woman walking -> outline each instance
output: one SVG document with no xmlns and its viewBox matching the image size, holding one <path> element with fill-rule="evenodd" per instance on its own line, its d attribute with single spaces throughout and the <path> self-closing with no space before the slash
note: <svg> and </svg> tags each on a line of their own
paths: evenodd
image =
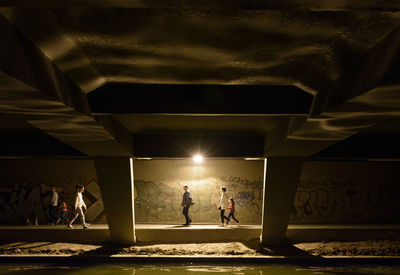
<svg viewBox="0 0 400 275">
<path fill-rule="evenodd" d="M 70 220 L 67 227 L 71 229 L 73 228 L 72 225 L 72 224 L 76 219 L 79 215 L 80 216 L 83 227 L 83 229 L 84 229 L 88 228 L 87 223 L 86 225 L 84 211 L 87 208 L 85 202 L 83 201 L 82 194 L 84 191 L 84 187 L 82 186 L 77 186 L 77 191 L 75 195 L 75 201 L 74 199 L 75 205 L 75 213 L 74 217 Z"/>
</svg>

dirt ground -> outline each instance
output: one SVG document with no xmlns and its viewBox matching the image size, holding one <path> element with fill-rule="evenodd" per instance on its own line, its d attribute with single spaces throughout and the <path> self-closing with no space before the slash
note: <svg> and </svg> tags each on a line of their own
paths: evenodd
<svg viewBox="0 0 400 275">
<path fill-rule="evenodd" d="M 146 244 L 127 247 L 115 246 L 100 244 L 61 243 L 43 242 L 13 242 L 0 244 L 0 255 L 148 255 L 157 256 L 166 255 L 189 256 L 203 255 L 214 256 L 260 256 L 264 255 L 279 256 L 386 256 L 400 256 L 400 241 L 372 241 L 350 242 L 326 242 L 304 243 L 289 244 L 272 247 L 260 247 L 257 240 L 254 241 L 246 243 L 237 242 L 219 243 L 165 244 Z"/>
</svg>

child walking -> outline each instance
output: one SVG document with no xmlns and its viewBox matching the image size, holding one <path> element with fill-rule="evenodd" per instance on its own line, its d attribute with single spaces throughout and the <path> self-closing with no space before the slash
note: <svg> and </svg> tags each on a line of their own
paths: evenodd
<svg viewBox="0 0 400 275">
<path fill-rule="evenodd" d="M 61 200 L 61 207 L 60 205 L 61 211 L 60 224 L 66 224 L 67 222 L 66 215 L 68 211 L 68 209 L 67 204 L 63 198 Z"/>
<path fill-rule="evenodd" d="M 232 196 L 229 200 L 229 207 L 228 205 L 229 213 L 228 218 L 226 224 L 227 226 L 229 222 L 231 217 L 233 217 L 231 218 L 237 222 L 237 226 L 239 226 L 239 222 L 235 217 L 234 215 L 235 211 L 235 204 L 233 199 Z"/>
</svg>

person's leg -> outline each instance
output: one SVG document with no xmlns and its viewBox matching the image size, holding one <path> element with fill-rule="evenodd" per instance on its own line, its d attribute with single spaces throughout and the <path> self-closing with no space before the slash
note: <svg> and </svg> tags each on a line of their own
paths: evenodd
<svg viewBox="0 0 400 275">
<path fill-rule="evenodd" d="M 57 208 L 56 206 L 52 206 L 52 217 L 53 223 L 56 223 L 58 219 L 57 214 Z"/>
<path fill-rule="evenodd" d="M 184 207 L 182 212 L 185 217 L 186 221 L 186 223 L 184 224 L 189 225 L 190 223 L 190 219 L 188 213 L 189 207 L 185 206 L 187 207 Z"/>
<path fill-rule="evenodd" d="M 228 220 L 228 217 L 224 215 L 224 219 Z"/>
<path fill-rule="evenodd" d="M 230 213 L 230 214 L 232 217 L 232 219 L 236 221 L 238 223 L 240 222 L 235 218 L 234 213 Z M 231 214 L 232 214 L 233 215 L 231 215 Z"/>
<path fill-rule="evenodd" d="M 81 222 L 84 228 L 87 226 L 85 220 L 85 216 L 82 208 L 80 208 L 82 207 L 78 208 L 78 212 L 80 216 Z"/>
<path fill-rule="evenodd" d="M 66 218 L 65 217 L 67 212 L 66 211 L 62 211 L 61 216 L 60 224 L 65 224 Z"/>
<path fill-rule="evenodd" d="M 224 224 L 224 220 L 227 219 L 225 220 L 229 219 L 224 215 L 225 211 L 224 209 L 221 209 L 221 223 Z"/>
<path fill-rule="evenodd" d="M 229 221 L 230 221 L 230 217 L 231 217 L 233 213 L 229 213 L 228 215 L 226 224 L 228 225 Z"/>
<path fill-rule="evenodd" d="M 49 218 L 49 223 L 50 223 L 54 222 L 52 221 L 53 217 L 52 212 L 52 206 L 50 205 L 48 210 Z"/>
<path fill-rule="evenodd" d="M 71 227 L 73 223 L 79 215 L 79 211 L 76 209 L 74 214 L 70 221 L 69 220 L 68 226 Z"/>
</svg>

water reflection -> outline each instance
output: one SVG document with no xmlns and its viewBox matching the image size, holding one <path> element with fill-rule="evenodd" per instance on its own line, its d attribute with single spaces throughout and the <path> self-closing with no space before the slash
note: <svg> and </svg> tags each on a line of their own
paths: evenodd
<svg viewBox="0 0 400 275">
<path fill-rule="evenodd" d="M 139 275 L 174 274 L 232 274 L 283 275 L 295 274 L 306 275 L 310 274 L 314 275 L 318 274 L 322 275 L 341 274 L 339 275 L 352 274 L 362 275 L 365 274 L 399 274 L 400 270 L 400 266 L 376 266 L 366 265 L 326 266 L 307 266 L 307 267 L 291 265 L 266 265 L 262 266 L 248 265 L 243 265 L 239 266 L 233 265 L 175 265 L 145 265 L 125 264 L 115 265 L 109 264 L 86 266 L 66 265 L 62 266 L 48 265 L 38 265 L 0 265 L 0 274 L 56 274 L 131 274 Z"/>
</svg>

